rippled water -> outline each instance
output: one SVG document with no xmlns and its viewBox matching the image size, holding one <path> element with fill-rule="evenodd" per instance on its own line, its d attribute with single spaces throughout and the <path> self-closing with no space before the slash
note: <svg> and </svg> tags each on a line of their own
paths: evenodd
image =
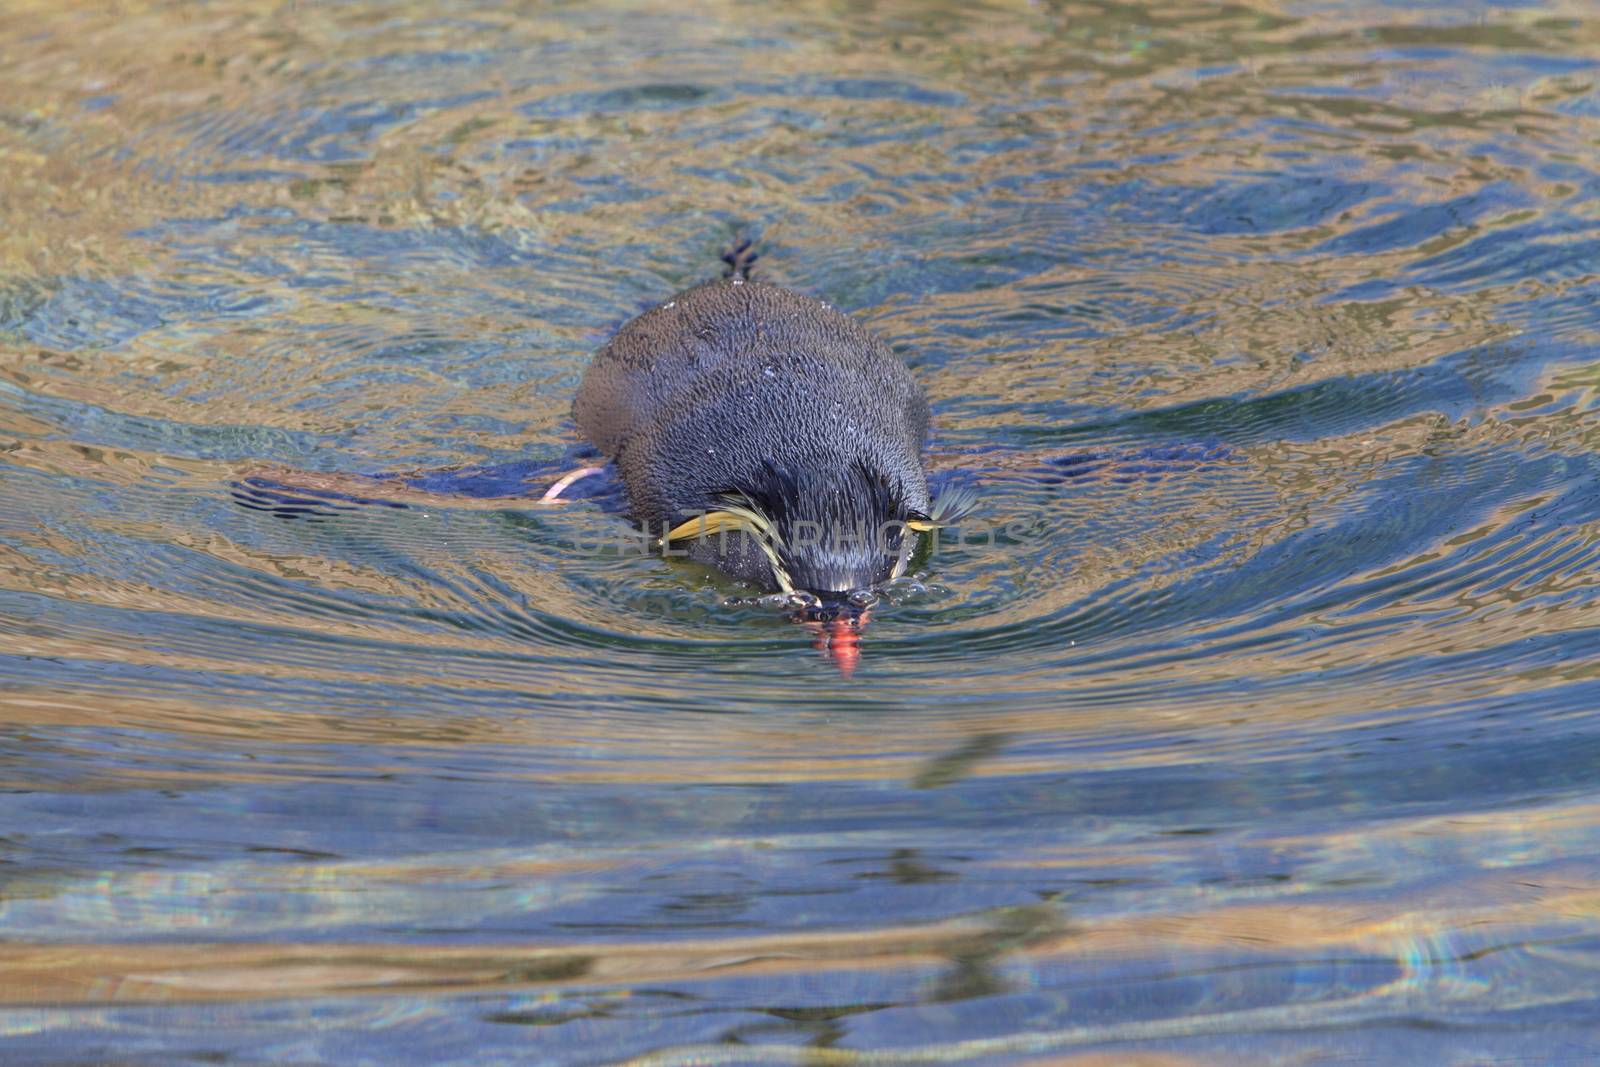
<svg viewBox="0 0 1600 1067">
<path fill-rule="evenodd" d="M 1060 1064 L 1587 1063 L 1600 1059 L 1600 361 L 1600 21 L 1591 5 L 1169 4 L 571 5 L 136 3 L 78 12 L 17 0 L 0 29 L 0 1025 L 7 1063 L 246 1064 L 1031 1062 Z M 465 474 L 416 483 L 406 505 L 254 509 L 234 488 L 263 471 L 348 476 L 466 466 L 547 476 L 574 442 L 568 404 L 590 352 L 639 307 L 714 273 L 718 251 L 742 231 L 764 234 L 764 276 L 841 305 L 893 342 L 934 401 L 936 472 L 978 487 L 984 535 L 939 546 L 917 586 L 876 609 L 855 675 L 844 678 L 797 627 L 684 564 L 588 549 L 622 521 L 593 500 L 546 508 L 481 499 Z"/>
</svg>

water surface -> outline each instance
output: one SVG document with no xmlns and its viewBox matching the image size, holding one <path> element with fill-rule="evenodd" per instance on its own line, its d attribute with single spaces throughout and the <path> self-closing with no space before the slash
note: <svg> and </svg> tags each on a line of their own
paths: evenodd
<svg viewBox="0 0 1600 1067">
<path fill-rule="evenodd" d="M 1110 4 L 626 5 L 135 3 L 78 11 L 22 0 L 0 22 L 0 1030 L 10 1064 L 887 1063 L 1221 1064 L 1590 1062 L 1600 1057 L 1600 361 L 1600 22 L 1589 5 Z M 934 469 L 978 488 L 987 536 L 946 542 L 873 616 L 855 674 L 844 678 L 799 628 L 702 572 L 647 556 L 592 551 L 622 520 L 592 500 L 546 509 L 437 493 L 405 506 L 241 507 L 235 487 L 262 469 L 336 476 L 561 462 L 574 441 L 566 412 L 589 353 L 629 315 L 715 272 L 718 252 L 742 232 L 763 233 L 765 278 L 822 296 L 885 335 L 925 385 L 935 409 Z"/>
</svg>

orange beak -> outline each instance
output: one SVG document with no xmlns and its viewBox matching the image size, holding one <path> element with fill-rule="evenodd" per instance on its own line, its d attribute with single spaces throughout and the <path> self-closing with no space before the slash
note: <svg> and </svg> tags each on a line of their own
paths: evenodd
<svg viewBox="0 0 1600 1067">
<path fill-rule="evenodd" d="M 863 610 L 859 614 L 834 618 L 826 621 L 808 620 L 803 623 L 814 634 L 813 647 L 830 658 L 843 677 L 850 678 L 861 656 L 861 634 L 869 620 L 870 610 Z"/>
</svg>

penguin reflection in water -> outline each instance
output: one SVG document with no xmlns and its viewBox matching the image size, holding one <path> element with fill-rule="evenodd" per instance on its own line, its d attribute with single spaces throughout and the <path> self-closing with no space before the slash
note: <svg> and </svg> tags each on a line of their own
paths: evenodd
<svg viewBox="0 0 1600 1067">
<path fill-rule="evenodd" d="M 920 535 L 958 519 L 972 499 L 959 489 L 931 499 L 921 456 L 929 425 L 928 401 L 902 361 L 881 340 L 826 302 L 750 278 L 755 253 L 747 240 L 726 254 L 727 276 L 686 290 L 630 320 L 594 355 L 574 400 L 573 417 L 579 430 L 616 467 L 634 520 L 686 557 L 773 593 L 788 594 L 799 620 L 808 624 L 842 669 L 853 668 L 873 589 L 904 575 Z M 586 466 L 557 479 L 541 500 L 556 501 L 575 483 L 608 470 Z M 330 486 L 247 479 L 256 488 L 334 489 Z"/>
</svg>

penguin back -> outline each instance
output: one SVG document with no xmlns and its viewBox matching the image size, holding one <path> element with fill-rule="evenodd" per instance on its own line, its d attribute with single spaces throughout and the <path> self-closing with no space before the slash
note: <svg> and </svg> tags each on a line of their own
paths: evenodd
<svg viewBox="0 0 1600 1067">
<path fill-rule="evenodd" d="M 786 289 L 736 277 L 693 287 L 632 319 L 593 357 L 574 402 L 574 418 L 581 431 L 619 467 L 636 520 L 663 524 L 714 507 L 729 493 L 771 492 L 771 486 L 795 485 L 824 498 L 852 494 L 854 486 L 870 483 L 889 509 L 920 513 L 929 507 L 920 453 L 930 420 L 927 401 L 905 365 L 883 341 L 827 303 Z M 812 511 L 851 511 L 849 503 L 822 499 Z"/>
</svg>

